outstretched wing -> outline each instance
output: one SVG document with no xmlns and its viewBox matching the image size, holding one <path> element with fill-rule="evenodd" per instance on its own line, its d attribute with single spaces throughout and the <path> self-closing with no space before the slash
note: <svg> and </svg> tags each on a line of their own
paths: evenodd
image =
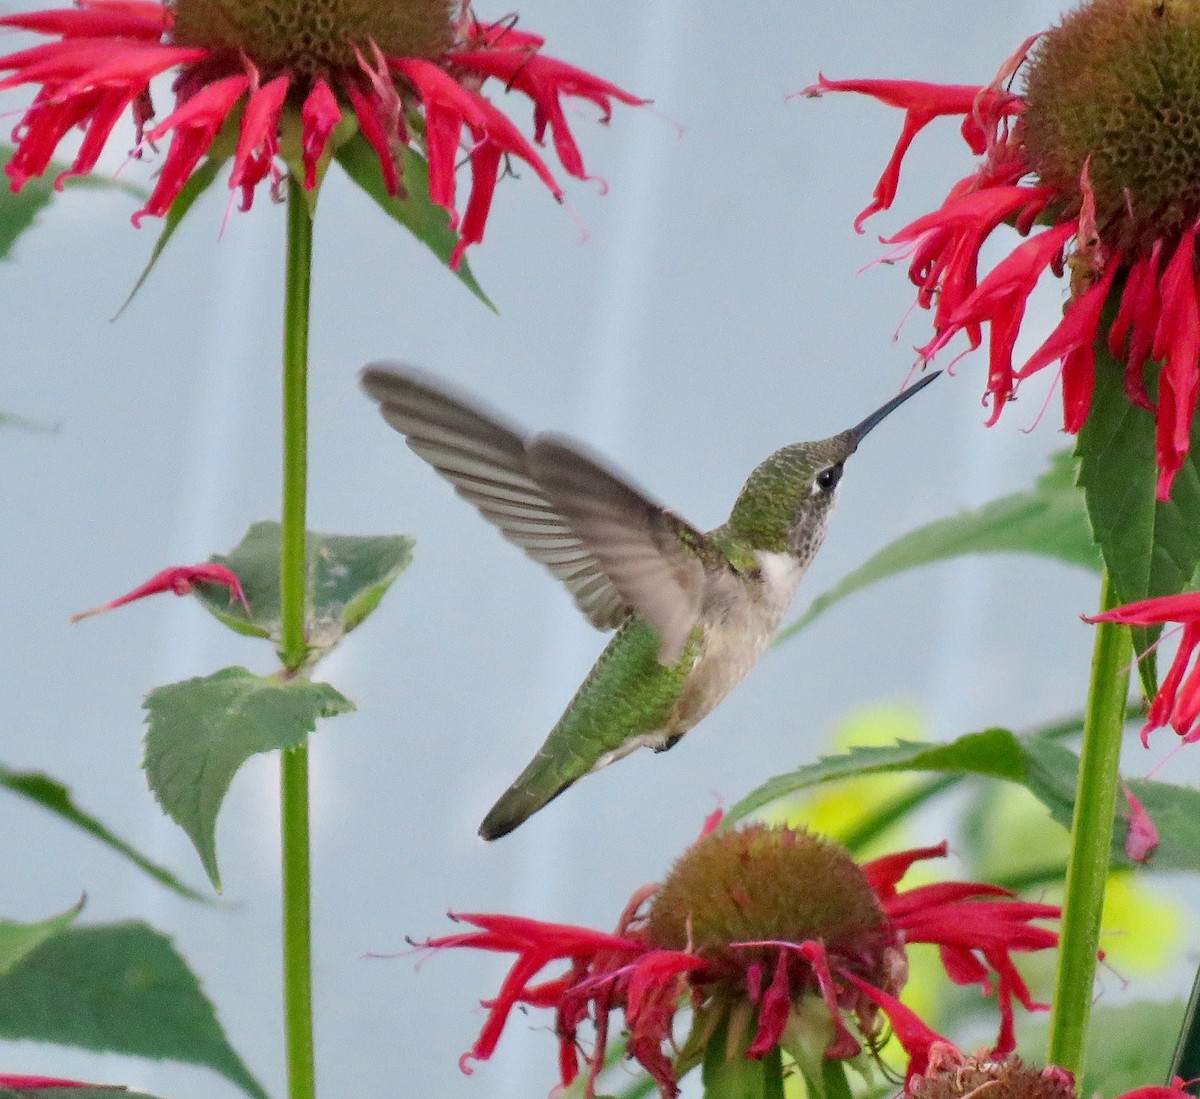
<svg viewBox="0 0 1200 1099">
<path fill-rule="evenodd" d="M 598 629 L 614 629 L 628 613 L 627 605 L 594 558 L 527 471 L 526 438 L 520 429 L 496 413 L 449 389 L 441 382 L 409 367 L 379 363 L 366 367 L 360 376 L 365 391 L 379 403 L 383 418 L 406 438 L 408 446 L 447 479 L 459 495 L 471 503 L 510 540 L 546 567 L 567 586 L 581 611 Z"/>
<path fill-rule="evenodd" d="M 678 661 L 699 615 L 706 580 L 700 553 L 708 540 L 681 518 L 661 507 L 571 440 L 555 435 L 536 436 L 527 446 L 528 471 L 591 554 L 622 599 L 653 625 L 661 638 L 659 658 L 664 665 Z"/>
<path fill-rule="evenodd" d="M 509 539 L 546 567 L 567 586 L 582 612 L 600 629 L 615 628 L 632 609 L 652 623 L 661 637 L 660 661 L 672 664 L 679 658 L 698 617 L 704 585 L 703 565 L 694 550 L 704 544 L 704 536 L 653 502 L 574 443 L 555 436 L 529 437 L 502 417 L 425 374 L 408 367 L 378 363 L 364 369 L 361 382 L 389 424 L 404 435 L 410 448 L 427 461 Z"/>
</svg>

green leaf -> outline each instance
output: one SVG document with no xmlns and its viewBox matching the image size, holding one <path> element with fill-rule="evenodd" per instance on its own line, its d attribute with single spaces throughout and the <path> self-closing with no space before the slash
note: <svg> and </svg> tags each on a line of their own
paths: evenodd
<svg viewBox="0 0 1200 1099">
<path fill-rule="evenodd" d="M 1005 729 L 995 728 L 965 735 L 945 744 L 902 742 L 892 746 L 858 748 L 844 754 L 829 757 L 768 780 L 732 807 L 724 819 L 727 827 L 775 800 L 824 782 L 863 775 L 919 771 L 995 777 L 1024 786 L 1047 807 L 1052 818 L 1066 828 L 1070 828 L 1079 763 L 1074 752 L 1041 736 L 1019 737 Z M 1146 809 L 1159 831 L 1161 843 L 1152 856 L 1150 865 L 1157 870 L 1200 870 L 1200 791 L 1160 782 L 1132 779 L 1126 784 Z M 1124 799 L 1120 800 L 1111 856 L 1115 865 L 1136 866 L 1123 852 L 1128 826 Z"/>
<path fill-rule="evenodd" d="M 42 773 L 12 771 L 0 765 L 0 786 L 28 799 L 57 816 L 81 829 L 133 863 L 161 884 L 188 899 L 207 901 L 206 897 L 184 883 L 168 870 L 152 861 L 116 835 L 94 817 L 80 809 L 75 803 L 67 787 Z"/>
<path fill-rule="evenodd" d="M 413 540 L 404 536 L 365 537 L 332 535 L 309 531 L 307 535 L 306 637 L 312 661 L 326 654 L 373 611 L 393 582 L 411 564 Z M 253 524 L 242 541 L 227 556 L 215 555 L 209 560 L 230 568 L 240 579 L 250 607 L 249 616 L 240 602 L 231 602 L 228 590 L 220 585 L 198 584 L 193 591 L 212 615 L 239 632 L 280 641 L 281 629 L 279 582 L 281 527 L 273 521 Z"/>
<path fill-rule="evenodd" d="M 1193 420 L 1191 452 L 1175 479 L 1170 502 L 1156 501 L 1155 420 L 1150 413 L 1131 404 L 1124 392 L 1124 367 L 1110 357 L 1102 339 L 1097 346 L 1096 383 L 1091 410 L 1075 446 L 1080 460 L 1079 478 L 1094 532 L 1120 604 L 1186 590 L 1200 561 L 1200 421 Z M 1156 691 L 1156 671 L 1153 654 L 1138 662 L 1143 689 L 1148 697 Z M 1158 627 L 1133 629 L 1134 648 L 1143 653 L 1161 631 Z"/>
<path fill-rule="evenodd" d="M 39 214 L 50 202 L 55 193 L 51 184 L 40 178 L 29 181 L 18 194 L 13 194 L 6 186 L 0 196 L 0 258 L 7 258 L 19 237 L 33 225 Z M 6 164 L 11 159 L 15 150 L 10 145 L 0 145 L 0 155 Z"/>
<path fill-rule="evenodd" d="M 360 132 L 337 148 L 335 158 L 349 176 L 385 213 L 424 243 L 442 263 L 448 266 L 458 237 L 451 227 L 449 213 L 430 199 L 428 163 L 418 153 L 406 147 L 401 149 L 401 196 L 391 196 L 385 187 L 377 153 Z M 475 279 L 465 258 L 453 273 L 482 303 L 495 313 L 495 307 Z"/>
<path fill-rule="evenodd" d="M 61 425 L 57 423 L 51 423 L 0 411 L 0 427 L 11 427 L 33 432 L 55 434 L 60 431 Z"/>
<path fill-rule="evenodd" d="M 1049 557 L 1099 572 L 1102 562 L 1091 534 L 1081 494 L 1074 482 L 1074 464 L 1069 451 L 1061 451 L 1051 457 L 1051 467 L 1039 477 L 1031 491 L 1012 494 L 958 515 L 934 521 L 893 541 L 830 589 L 817 597 L 803 616 L 779 634 L 777 643 L 799 632 L 830 607 L 851 594 L 884 579 L 927 564 L 969 554 L 1025 552 Z"/>
<path fill-rule="evenodd" d="M 168 1060 L 210 1068 L 256 1099 L 266 1099 L 266 1093 L 228 1043 L 213 1009 L 196 978 L 169 939 L 140 921 L 67 929 L 40 946 L 0 979 L 0 1036 L 8 1039 L 37 1041 L 159 1060 Z"/>
<path fill-rule="evenodd" d="M 982 774 L 1019 782 L 1024 778 L 1025 763 L 1019 740 L 1011 732 L 1001 729 L 990 729 L 984 732 L 969 734 L 947 744 L 900 742 L 893 746 L 856 748 L 845 754 L 830 756 L 768 780 L 734 805 L 725 816 L 725 824 L 731 824 L 778 799 L 825 782 L 868 774 L 916 771 L 943 771 Z"/>
<path fill-rule="evenodd" d="M 118 310 L 113 319 L 117 319 L 127 309 L 148 278 L 179 226 L 198 198 L 214 181 L 225 161 L 224 157 L 209 155 L 189 177 L 168 209 L 163 222 L 163 228 L 155 244 L 150 258 L 125 301 Z"/>
<path fill-rule="evenodd" d="M 0 191 L 0 260 L 7 259 L 18 238 L 34 224 L 38 216 L 58 194 L 53 182 L 68 166 L 52 161 L 41 177 L 28 180 L 17 194 L 6 188 Z M 114 187 L 141 196 L 141 189 L 99 177 L 73 177 L 66 182 L 72 187 Z M 15 154 L 15 147 L 0 142 L 0 161 L 7 164 Z"/>
<path fill-rule="evenodd" d="M 36 923 L 22 923 L 0 920 L 0 976 L 7 972 L 38 946 L 66 929 L 83 908 L 82 898 L 75 906 L 56 916 Z"/>
<path fill-rule="evenodd" d="M 252 754 L 300 747 L 315 728 L 316 719 L 352 711 L 353 705 L 329 684 L 255 676 L 244 668 L 232 666 L 205 678 L 197 678 L 155 689 L 144 700 L 148 726 L 144 763 L 150 787 L 166 813 L 182 827 L 193 843 L 215 888 L 220 889 L 215 847 L 215 823 L 221 804 L 235 773 Z"/>
</svg>

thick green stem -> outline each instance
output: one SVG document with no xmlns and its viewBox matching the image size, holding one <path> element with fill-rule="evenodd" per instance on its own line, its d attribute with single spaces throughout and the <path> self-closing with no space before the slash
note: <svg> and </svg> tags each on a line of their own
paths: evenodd
<svg viewBox="0 0 1200 1099">
<path fill-rule="evenodd" d="M 1195 1096 L 1197 1089 L 1197 1078 L 1200 1074 L 1200 972 L 1194 982 L 1183 1024 L 1170 1069 L 1164 1082 L 1168 1084 L 1177 1076 L 1190 1082 L 1184 1089 Z"/>
<path fill-rule="evenodd" d="M 305 552 L 307 460 L 307 362 L 312 233 L 311 216 L 298 183 L 290 179 L 288 195 L 287 244 L 283 357 L 283 486 L 280 579 L 282 658 L 287 671 L 294 674 L 306 657 L 306 595 Z M 285 1026 L 290 1099 L 315 1099 L 315 1067 L 313 1035 L 308 751 L 305 745 L 281 754 L 282 905 Z"/>
<path fill-rule="evenodd" d="M 292 672 L 302 664 L 306 654 L 305 619 L 305 549 L 307 466 L 307 367 L 312 235 L 312 219 L 297 182 L 289 181 L 284 331 L 283 336 L 283 477 L 280 591 L 282 657 L 286 668 Z"/>
<path fill-rule="evenodd" d="M 758 1060 L 745 1057 L 745 1050 L 754 1033 L 754 1027 L 746 1024 L 752 1019 L 750 1011 L 740 1012 L 737 1023 L 733 1025 L 727 1015 L 709 1038 L 705 1050 L 702 1073 L 704 1099 L 784 1099 L 784 1088 L 781 1051 L 777 1045 Z"/>
<path fill-rule="evenodd" d="M 822 1080 L 823 1092 L 825 1099 L 851 1099 L 852 1093 L 846 1074 L 845 1062 L 838 1060 L 827 1058 L 822 1062 Z"/>
<path fill-rule="evenodd" d="M 1097 625 L 1071 837 L 1058 968 L 1047 1060 L 1081 1077 L 1091 1005 L 1106 881 L 1108 873 L 1119 782 L 1119 760 L 1125 716 L 1132 646 L 1128 627 L 1111 624 Z M 1107 573 L 1102 583 L 1101 610 L 1110 610 L 1116 601 Z"/>
</svg>

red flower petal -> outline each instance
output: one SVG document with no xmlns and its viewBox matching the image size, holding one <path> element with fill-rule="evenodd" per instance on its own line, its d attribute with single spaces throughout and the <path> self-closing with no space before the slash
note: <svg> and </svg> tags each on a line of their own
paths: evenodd
<svg viewBox="0 0 1200 1099">
<path fill-rule="evenodd" d="M 311 191 L 316 185 L 317 168 L 332 133 L 343 117 L 336 98 L 325 79 L 318 79 L 307 96 L 301 109 L 302 131 L 302 154 L 305 171 L 304 187 Z"/>
<path fill-rule="evenodd" d="M 103 92 L 89 114 L 86 135 L 70 168 L 59 174 L 54 183 L 55 189 L 61 189 L 66 178 L 84 175 L 92 171 L 112 130 L 133 100 L 143 93 L 143 89 L 135 88 L 117 88 Z"/>
<path fill-rule="evenodd" d="M 527 161 L 555 198 L 561 201 L 562 191 L 543 161 L 528 141 L 505 115 L 486 100 L 465 88 L 436 66 L 420 59 L 405 58 L 392 61 L 392 65 L 411 80 L 421 95 L 426 114 L 426 136 L 429 158 L 431 199 L 451 212 L 451 225 L 460 229 L 460 239 L 453 253 L 451 266 L 456 267 L 466 247 L 481 240 L 502 157 L 506 152 Z M 471 153 L 473 183 L 466 216 L 460 217 L 456 208 L 454 178 L 461 128 L 465 123 L 476 143 Z"/>
<path fill-rule="evenodd" d="M 233 166 L 228 186 L 231 190 L 241 188 L 243 193 L 241 210 L 248 210 L 252 204 L 254 188 L 265 178 L 278 151 L 278 133 L 281 114 L 291 81 L 289 73 L 283 73 L 261 87 L 251 89 L 248 103 L 243 115 Z"/>
<path fill-rule="evenodd" d="M 1061 322 L 1015 376 L 1020 379 L 1027 377 L 1055 361 L 1063 360 L 1062 376 L 1065 432 L 1077 433 L 1089 413 L 1094 384 L 1095 346 L 1101 315 L 1119 265 L 1120 256 L 1114 256 L 1102 277 L 1068 306 Z"/>
<path fill-rule="evenodd" d="M 1089 622 L 1109 622 L 1132 625 L 1147 626 L 1173 622 L 1183 623 L 1184 628 L 1178 649 L 1153 701 L 1141 734 L 1143 745 L 1147 745 L 1150 732 L 1169 723 L 1187 740 L 1193 739 L 1193 726 L 1200 711 L 1200 704 L 1196 700 L 1197 687 L 1190 676 L 1185 690 L 1187 701 L 1181 701 L 1181 687 L 1191 657 L 1200 643 L 1200 593 L 1183 593 L 1134 602 L 1084 619 Z"/>
<path fill-rule="evenodd" d="M 456 51 L 449 55 L 452 61 L 476 72 L 500 79 L 508 87 L 514 88 L 526 94 L 534 103 L 535 140 L 541 144 L 548 124 L 551 129 L 557 155 L 565 170 L 575 178 L 588 179 L 583 161 L 562 109 L 561 97 L 566 95 L 587 99 L 601 110 L 603 123 L 611 119 L 612 99 L 637 107 L 648 102 L 599 77 L 557 59 L 515 48 L 503 49 Z"/>
<path fill-rule="evenodd" d="M 758 1028 L 753 1041 L 746 1051 L 746 1057 L 761 1058 L 779 1043 L 791 1011 L 792 1003 L 792 994 L 788 977 L 788 953 L 781 949 L 773 978 L 758 1004 Z"/>
<path fill-rule="evenodd" d="M 1161 241 L 1156 241 L 1149 255 L 1135 260 L 1129 271 L 1117 313 L 1109 332 L 1108 347 L 1113 358 L 1126 361 L 1125 389 L 1129 401 L 1152 412 L 1153 406 L 1145 389 L 1144 369 L 1150 355 L 1161 307 L 1158 291 L 1158 276 L 1162 247 Z"/>
<path fill-rule="evenodd" d="M 1160 500 L 1169 500 L 1171 483 L 1186 458 L 1190 445 L 1190 432 L 1200 390 L 1200 376 L 1197 364 L 1200 357 L 1200 312 L 1193 268 L 1196 228 L 1186 231 L 1160 282 L 1162 306 L 1152 348 L 1152 357 L 1164 361 L 1159 381 L 1159 401 L 1157 417 L 1156 455 L 1160 473 L 1156 494 Z"/>
<path fill-rule="evenodd" d="M 534 52 L 543 46 L 545 42 L 544 37 L 515 27 L 513 16 L 490 24 L 481 23 L 473 20 L 469 22 L 467 29 L 467 40 L 471 45 L 486 48 L 508 48 Z"/>
<path fill-rule="evenodd" d="M 1156 597 L 1134 602 L 1091 616 L 1083 616 L 1083 620 L 1089 623 L 1110 622 L 1131 625 L 1147 626 L 1174 622 L 1184 624 L 1200 621 L 1200 592 L 1188 592 L 1175 595 Z"/>
<path fill-rule="evenodd" d="M 67 37 L 130 37 L 158 41 L 172 23 L 168 10 L 160 3 L 118 3 L 107 4 L 89 3 L 76 7 L 19 13 L 0 18 L 0 25 L 37 33 Z"/>
<path fill-rule="evenodd" d="M 361 132 L 378 156 L 387 194 L 394 196 L 398 194 L 400 184 L 397 166 L 382 120 L 382 102 L 374 91 L 367 92 L 353 80 L 348 80 L 344 86 L 355 112 Z M 435 202 L 439 201 L 433 196 L 433 154 L 430 150 L 430 177 L 431 199 Z M 427 137 L 429 137 L 429 120 L 427 116 Z"/>
<path fill-rule="evenodd" d="M 819 74 L 817 83 L 806 88 L 799 94 L 817 98 L 828 91 L 846 91 L 868 95 L 892 106 L 904 109 L 906 113 L 901 134 L 890 158 L 874 190 L 872 202 L 856 217 L 854 224 L 856 231 L 862 232 L 865 221 L 879 211 L 890 208 L 897 192 L 902 162 L 917 134 L 937 117 L 950 114 L 970 114 L 977 97 L 986 89 L 978 85 L 943 85 L 916 81 L 871 79 L 831 81 Z"/>
<path fill-rule="evenodd" d="M 29 178 L 40 176 L 45 171 L 60 141 L 73 127 L 81 123 L 95 107 L 98 98 L 94 95 L 78 96 L 66 101 L 55 101 L 43 91 L 26 112 L 14 138 L 18 142 L 16 151 L 4 169 L 11 181 L 11 189 L 16 193 Z"/>
<path fill-rule="evenodd" d="M 1200 737 L 1200 730 L 1197 726 L 1197 719 L 1200 715 L 1200 663 L 1194 664 L 1180 685 L 1175 704 L 1171 714 L 1171 726 L 1183 739 L 1185 743 L 1191 743 Z"/>
<path fill-rule="evenodd" d="M 205 563 L 191 566 L 177 566 L 164 569 L 128 593 L 101 606 L 71 616 L 70 620 L 74 622 L 155 594 L 171 591 L 178 595 L 190 594 L 195 583 L 221 584 L 229 589 L 231 602 L 235 599 L 240 600 L 248 615 L 250 611 L 241 585 L 236 575 L 225 566 L 213 563 Z"/>
<path fill-rule="evenodd" d="M 1121 1095 L 1117 1099 L 1186 1099 L 1190 1094 L 1187 1090 L 1187 1082 L 1179 1077 L 1174 1077 L 1170 1086 L 1153 1085 L 1134 1089 Z"/>
<path fill-rule="evenodd" d="M 1077 221 L 1072 221 L 1054 226 L 1020 245 L 994 268 L 970 296 L 954 312 L 928 349 L 931 355 L 942 347 L 958 332 L 990 321 L 991 327 L 987 392 L 992 397 L 993 410 L 988 422 L 994 424 L 1012 394 L 1015 378 L 1012 363 L 1012 354 L 1029 295 L 1045 270 L 1060 259 L 1063 248 L 1077 230 Z"/>
<path fill-rule="evenodd" d="M 927 859 L 945 857 L 948 851 L 948 843 L 944 841 L 939 844 L 922 848 L 912 849 L 881 857 L 863 864 L 861 868 L 871 887 L 882 902 L 895 893 L 895 888 L 915 863 Z"/>
<path fill-rule="evenodd" d="M 931 1062 L 931 1051 L 937 1046 L 953 1046 L 948 1041 L 928 1027 L 914 1012 L 903 1004 L 899 1000 L 848 971 L 843 971 L 842 976 L 857 987 L 861 993 L 878 1005 L 889 1019 L 895 1036 L 910 1058 L 906 1076 L 910 1079 L 925 1072 Z"/>
<path fill-rule="evenodd" d="M 172 131 L 171 143 L 154 191 L 145 206 L 133 215 L 132 220 L 136 227 L 146 215 L 164 216 L 214 139 L 233 107 L 250 86 L 250 79 L 243 74 L 218 80 L 203 87 L 146 135 L 146 142 L 155 142 Z"/>
</svg>

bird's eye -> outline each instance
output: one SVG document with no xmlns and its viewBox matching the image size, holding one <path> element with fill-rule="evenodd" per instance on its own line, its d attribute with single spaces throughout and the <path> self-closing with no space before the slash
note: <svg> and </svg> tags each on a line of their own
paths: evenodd
<svg viewBox="0 0 1200 1099">
<path fill-rule="evenodd" d="M 843 470 L 842 464 L 839 464 L 823 470 L 816 476 L 816 483 L 820 489 L 826 492 L 832 491 L 838 483 L 841 477 Z"/>
</svg>

